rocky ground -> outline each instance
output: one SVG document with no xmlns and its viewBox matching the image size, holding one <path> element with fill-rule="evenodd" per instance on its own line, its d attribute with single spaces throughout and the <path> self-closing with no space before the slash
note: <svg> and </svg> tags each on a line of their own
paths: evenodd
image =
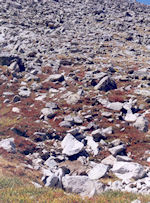
<svg viewBox="0 0 150 203">
<path fill-rule="evenodd" d="M 1 0 L 0 9 L 0 133 L 0 154 L 9 164 L 0 163 L 1 168 L 20 175 L 32 174 L 33 178 L 37 182 L 41 179 L 45 186 L 62 188 L 66 191 L 80 194 L 84 196 L 93 196 L 107 190 L 118 190 L 142 193 L 149 193 L 150 189 L 150 109 L 150 7 L 136 2 L 124 0 L 74 0 L 29 0 L 23 1 Z M 34 182 L 36 186 L 40 185 Z"/>
</svg>

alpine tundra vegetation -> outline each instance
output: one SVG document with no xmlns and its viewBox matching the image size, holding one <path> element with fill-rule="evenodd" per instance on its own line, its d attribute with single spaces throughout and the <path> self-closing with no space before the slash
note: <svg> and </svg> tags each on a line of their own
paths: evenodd
<svg viewBox="0 0 150 203">
<path fill-rule="evenodd" d="M 57 203 L 75 202 L 117 202 L 150 203 L 150 73 L 150 6 L 131 0 L 8 0 L 1 0 L 0 5 L 0 202 L 44 202 Z"/>
</svg>

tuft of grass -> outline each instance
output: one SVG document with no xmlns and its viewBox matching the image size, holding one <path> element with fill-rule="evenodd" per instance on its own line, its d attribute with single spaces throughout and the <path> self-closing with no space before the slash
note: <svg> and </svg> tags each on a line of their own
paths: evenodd
<svg viewBox="0 0 150 203">
<path fill-rule="evenodd" d="M 10 177 L 2 176 L 4 177 L 0 177 L 0 203 L 9 203 L 7 202 L 16 203 L 36 203 L 34 202 L 43 203 L 129 203 L 134 200 L 137 199 L 141 201 L 142 203 L 146 203 L 150 201 L 150 195 L 146 196 L 131 193 L 115 191 L 108 191 L 92 198 L 82 198 L 78 195 L 65 193 L 63 190 L 59 189 L 50 188 L 46 187 L 36 188 L 28 182 L 18 177 Z"/>
<path fill-rule="evenodd" d="M 21 121 L 16 118 L 2 117 L 0 120 L 0 126 L 3 127 L 7 127 L 12 126 L 16 124 L 21 123 L 19 122 Z"/>
<path fill-rule="evenodd" d="M 8 177 L 0 177 L 0 189 L 13 188 L 17 186 L 23 186 L 23 183 L 21 179 L 17 177 L 12 178 Z"/>
</svg>

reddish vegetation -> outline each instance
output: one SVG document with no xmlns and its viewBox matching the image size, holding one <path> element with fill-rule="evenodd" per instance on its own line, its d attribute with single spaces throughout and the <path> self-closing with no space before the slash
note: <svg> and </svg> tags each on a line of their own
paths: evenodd
<svg viewBox="0 0 150 203">
<path fill-rule="evenodd" d="M 81 115 L 86 112 L 91 115 L 90 121 L 97 125 L 100 128 L 105 128 L 112 126 L 113 130 L 113 134 L 107 136 L 107 143 L 118 138 L 127 145 L 126 153 L 131 152 L 131 157 L 138 162 L 146 164 L 144 152 L 150 149 L 148 137 L 147 139 L 144 133 L 140 132 L 135 128 L 126 123 L 122 123 L 119 119 L 117 120 L 114 112 L 102 106 L 97 100 L 97 94 L 93 90 L 93 86 L 87 82 L 87 87 L 84 86 L 85 68 L 80 66 L 77 67 L 61 66 L 58 72 L 61 73 L 65 73 L 65 77 L 70 75 L 72 81 L 65 81 L 66 91 L 60 91 L 51 95 L 48 92 L 50 88 L 54 88 L 57 90 L 64 86 L 59 82 L 44 82 L 51 73 L 52 75 L 52 68 L 47 66 L 42 68 L 42 74 L 37 75 L 41 83 L 41 88 L 37 91 L 32 91 L 31 96 L 27 98 L 21 98 L 21 102 L 16 103 L 11 103 L 11 105 L 4 104 L 3 102 L 6 98 L 12 101 L 14 95 L 2 97 L 4 92 L 11 91 L 18 95 L 18 90 L 20 86 L 20 82 L 25 80 L 23 78 L 19 79 L 17 84 L 7 87 L 7 84 L 0 81 L 1 86 L 0 93 L 2 100 L 0 108 L 0 115 L 4 120 L 9 118 L 11 121 L 7 126 L 5 121 L 1 127 L 0 132 L 1 138 L 8 137 L 14 137 L 17 150 L 16 154 L 7 153 L 5 150 L 0 149 L 0 153 L 4 155 L 4 157 L 8 156 L 11 159 L 19 160 L 22 162 L 31 164 L 31 161 L 27 159 L 26 155 L 30 153 L 31 154 L 37 151 L 36 142 L 45 141 L 46 148 L 50 149 L 53 145 L 54 140 L 52 138 L 51 143 L 49 138 L 55 131 L 55 136 L 62 140 L 66 133 L 68 128 L 58 126 L 62 120 L 63 122 L 64 116 L 74 113 Z M 102 92 L 100 94 L 105 98 L 111 102 L 125 102 L 129 100 L 138 82 L 132 84 L 130 81 L 126 82 L 119 81 L 117 84 L 118 88 L 117 90 L 112 90 L 106 93 Z M 45 102 L 49 102 L 49 101 L 57 103 L 59 107 L 56 111 L 56 116 L 43 122 L 40 118 L 41 114 L 41 109 L 45 107 Z M 85 96 L 81 96 L 81 98 L 77 104 L 67 104 L 66 100 L 62 97 L 69 91 L 76 93 L 82 85 L 84 91 L 88 91 Z M 100 146 L 101 149 L 99 154 L 95 157 L 90 157 L 91 160 L 95 160 L 99 162 L 110 154 L 103 146 Z M 26 133 L 26 136 L 22 136 L 18 135 L 12 131 L 11 127 L 15 127 Z M 107 118 L 102 116 L 103 111 L 111 112 L 113 121 L 109 121 Z M 42 101 L 36 101 L 35 98 L 41 93 L 46 93 L 47 97 Z M 49 137 L 43 138 L 33 134 L 36 132 L 42 132 L 48 134 Z M 19 107 L 20 111 L 19 114 L 12 112 L 12 107 Z M 131 89 L 127 91 L 120 90 L 119 88 L 123 88 L 128 85 L 131 85 Z M 87 126 L 90 122 L 84 118 L 82 126 Z M 10 73 L 6 72 L 8 79 L 13 79 Z M 150 113 L 146 115 L 146 116 L 150 122 Z M 16 173 L 24 175 L 24 171 L 16 172 Z M 141 100 L 141 97 L 137 95 L 139 104 Z M 28 86 L 30 87 L 33 81 L 29 81 Z M 91 134 L 92 130 L 88 130 L 87 134 Z M 120 128 L 116 127 L 116 124 L 120 124 Z M 125 128 L 124 132 L 119 130 Z M 77 73 L 72 72 L 78 69 Z M 13 123 L 13 118 L 16 123 Z M 38 152 L 41 153 L 40 149 Z M 146 106 L 147 110 L 148 106 Z M 141 109 L 140 113 L 142 113 Z"/>
<path fill-rule="evenodd" d="M 124 91 L 118 90 L 114 90 L 113 92 L 112 90 L 108 96 L 108 100 L 111 102 L 125 102 L 126 98 L 126 95 Z"/>
</svg>

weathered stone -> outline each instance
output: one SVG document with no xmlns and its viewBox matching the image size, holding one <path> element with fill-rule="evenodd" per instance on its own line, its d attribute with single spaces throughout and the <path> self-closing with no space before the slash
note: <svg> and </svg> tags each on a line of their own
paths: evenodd
<svg viewBox="0 0 150 203">
<path fill-rule="evenodd" d="M 110 155 L 109 156 L 102 160 L 101 163 L 106 165 L 113 166 L 116 160 L 116 158 L 114 156 Z"/>
<path fill-rule="evenodd" d="M 136 180 L 142 178 L 146 173 L 146 171 L 145 171 L 143 166 L 137 163 L 131 162 L 118 161 L 116 162 L 115 162 L 112 169 L 111 169 L 112 171 L 118 178 L 123 179 L 132 179 L 132 178 Z"/>
<path fill-rule="evenodd" d="M 31 93 L 30 89 L 24 86 L 21 86 L 19 89 L 19 94 L 18 92 L 19 96 L 24 97 L 28 97 L 32 94 Z"/>
<path fill-rule="evenodd" d="M 9 139 L 4 139 L 0 141 L 0 147 L 4 149 L 8 152 L 10 152 L 15 153 L 16 151 L 15 143 L 14 142 L 14 138 L 7 138 Z"/>
<path fill-rule="evenodd" d="M 120 111 L 122 109 L 123 105 L 123 103 L 119 102 L 111 102 L 110 104 L 110 102 L 105 106 L 109 109 L 111 109 L 115 111 Z"/>
<path fill-rule="evenodd" d="M 19 71 L 25 71 L 25 68 L 23 63 L 21 59 L 17 56 L 0 56 L 0 65 L 3 66 L 10 66 L 11 65 L 10 69 L 11 68 L 13 68 L 15 71 L 17 64 L 19 68 L 19 69 L 16 70 Z M 15 68 L 14 66 L 15 64 Z"/>
<path fill-rule="evenodd" d="M 91 180 L 86 176 L 64 176 L 62 179 L 63 188 L 68 192 L 77 193 L 75 194 L 80 194 L 82 196 L 86 196 L 91 197 L 96 194 L 102 193 L 104 190 L 104 185 L 100 182 L 93 181 Z"/>
<path fill-rule="evenodd" d="M 142 116 L 141 116 L 139 117 L 138 117 L 136 121 L 133 125 L 134 126 L 139 130 L 145 132 L 149 131 L 148 130 L 148 120 Z"/>
<path fill-rule="evenodd" d="M 84 145 L 76 139 L 70 134 L 67 134 L 63 140 L 61 144 L 61 145 L 63 149 L 62 153 L 67 155 L 70 156 L 74 155 L 78 153 L 83 150 Z"/>
<path fill-rule="evenodd" d="M 46 80 L 46 81 L 50 81 L 54 82 L 59 81 L 60 82 L 64 81 L 64 75 L 60 74 L 52 74 L 54 75 L 50 75 Z"/>
<path fill-rule="evenodd" d="M 117 89 L 117 86 L 114 80 L 107 76 L 103 78 L 102 78 L 98 84 L 94 87 L 95 90 L 106 91 L 106 92 L 113 89 Z"/>
<path fill-rule="evenodd" d="M 101 139 L 105 138 L 105 134 L 103 133 L 101 129 L 97 129 L 93 131 L 91 132 L 93 133 L 91 133 L 95 142 L 99 142 Z"/>
<path fill-rule="evenodd" d="M 96 143 L 93 139 L 93 137 L 89 136 L 86 137 L 87 143 L 87 144 L 91 149 L 93 151 L 94 155 L 97 155 L 99 152 L 99 147 L 98 143 Z"/>
<path fill-rule="evenodd" d="M 96 166 L 89 171 L 88 176 L 90 179 L 94 180 L 99 179 L 105 176 L 107 172 L 109 167 L 107 166 L 109 165 L 105 165 L 101 163 L 100 164 L 96 164 Z"/>
<path fill-rule="evenodd" d="M 74 104 L 78 103 L 78 102 L 80 99 L 80 95 L 78 94 L 71 94 L 66 100 L 67 103 L 70 104 Z"/>
<path fill-rule="evenodd" d="M 109 150 L 113 156 L 115 156 L 119 153 L 123 152 L 126 148 L 127 147 L 123 144 L 121 145 L 119 145 L 109 149 Z"/>
<path fill-rule="evenodd" d="M 49 108 L 43 108 L 41 111 L 42 114 L 48 118 L 53 119 L 51 118 L 55 117 L 56 114 L 55 111 Z"/>
<path fill-rule="evenodd" d="M 50 175 L 46 178 L 45 182 L 45 186 L 48 187 L 56 187 L 58 185 L 59 179 L 55 174 L 51 173 L 52 174 L 48 174 Z"/>
</svg>

